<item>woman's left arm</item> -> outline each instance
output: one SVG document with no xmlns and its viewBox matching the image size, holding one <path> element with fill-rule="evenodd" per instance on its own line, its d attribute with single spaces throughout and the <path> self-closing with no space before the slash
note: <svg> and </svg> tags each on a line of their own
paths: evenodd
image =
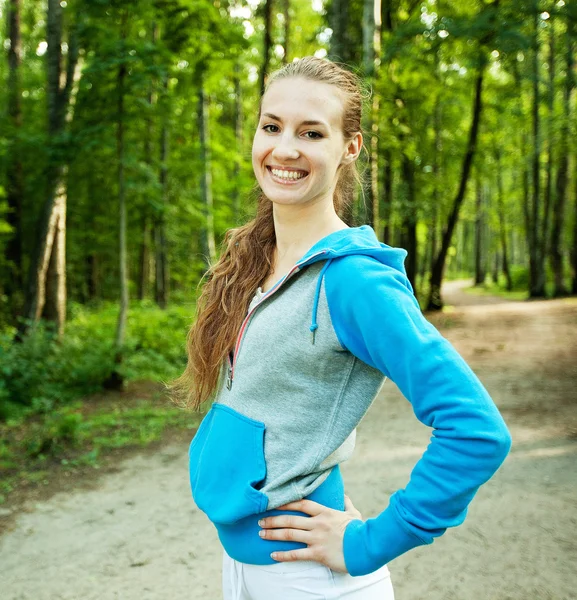
<svg viewBox="0 0 577 600">
<path fill-rule="evenodd" d="M 448 528 L 461 524 L 465 518 L 468 506 L 479 487 L 491 477 L 503 462 L 511 447 L 510 433 L 494 402 L 476 375 L 456 350 L 424 316 L 405 274 L 369 256 L 353 255 L 334 260 L 325 273 L 325 289 L 334 330 L 344 348 L 391 379 L 410 402 L 418 420 L 434 429 L 431 442 L 413 470 L 407 486 L 391 495 L 388 508 L 373 519 L 349 521 L 344 533 L 343 552 L 347 571 L 353 575 L 363 575 L 371 572 L 414 547 L 430 543 Z"/>
</svg>

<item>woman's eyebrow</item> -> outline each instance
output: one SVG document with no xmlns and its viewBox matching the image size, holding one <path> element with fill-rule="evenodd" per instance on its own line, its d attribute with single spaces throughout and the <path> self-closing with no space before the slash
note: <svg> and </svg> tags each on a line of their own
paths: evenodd
<svg viewBox="0 0 577 600">
<path fill-rule="evenodd" d="M 321 125 L 327 127 L 329 130 L 330 128 L 325 122 L 316 120 L 305 120 L 301 122 L 301 125 Z M 282 119 L 270 113 L 265 113 L 261 116 L 266 117 L 268 117 L 274 120 L 278 121 L 282 123 Z"/>
</svg>

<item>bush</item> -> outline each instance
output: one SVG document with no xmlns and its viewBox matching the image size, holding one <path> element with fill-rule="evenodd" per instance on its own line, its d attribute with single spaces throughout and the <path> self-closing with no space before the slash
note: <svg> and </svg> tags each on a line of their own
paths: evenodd
<svg viewBox="0 0 577 600">
<path fill-rule="evenodd" d="M 510 268 L 510 272 L 512 283 L 512 290 L 518 290 L 527 291 L 529 288 L 529 268 L 525 266 L 517 265 L 512 265 Z"/>
<path fill-rule="evenodd" d="M 66 408 L 47 416 L 41 422 L 32 424 L 29 435 L 24 443 L 26 454 L 31 457 L 37 457 L 40 455 L 47 455 L 56 456 L 69 447 L 73 447 L 77 445 L 79 441 L 79 431 L 83 423 L 83 418 L 81 414 L 77 412 L 72 412 L 71 408 Z"/>
<path fill-rule="evenodd" d="M 14 332 L 7 330 L 0 334 L 0 420 L 36 413 L 48 413 L 80 397 L 101 390 L 103 383 L 114 370 L 114 340 L 118 310 L 117 304 L 107 303 L 93 309 L 87 309 L 75 303 L 70 308 L 71 319 L 67 324 L 63 341 L 59 344 L 53 325 L 42 321 L 17 344 L 12 343 Z M 127 321 L 127 334 L 122 363 L 119 367 L 120 374 L 127 380 L 143 379 L 166 380 L 177 376 L 186 364 L 186 335 L 191 319 L 191 308 L 186 306 L 174 307 L 163 311 L 151 303 L 143 303 L 130 309 Z"/>
<path fill-rule="evenodd" d="M 99 340 L 80 335 L 73 327 L 67 334 L 63 343 L 58 343 L 53 325 L 40 321 L 35 329 L 26 334 L 22 342 L 8 345 L 5 338 L 0 344 L 0 418 L 5 419 L 14 415 L 18 407 L 25 412 L 45 413 L 82 395 L 93 392 L 101 388 L 101 382 L 108 376 L 113 366 L 113 347 L 109 341 Z"/>
<path fill-rule="evenodd" d="M 130 311 L 128 320 L 126 346 L 128 350 L 121 369 L 122 374 L 128 379 L 144 378 L 156 380 L 176 376 L 184 367 L 186 363 L 186 336 L 191 319 L 189 311 L 186 307 L 174 307 L 164 311 L 155 307 L 146 305 Z"/>
</svg>

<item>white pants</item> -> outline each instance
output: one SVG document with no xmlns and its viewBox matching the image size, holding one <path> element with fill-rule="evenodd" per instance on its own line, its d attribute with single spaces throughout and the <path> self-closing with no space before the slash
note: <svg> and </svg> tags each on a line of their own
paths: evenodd
<svg viewBox="0 0 577 600">
<path fill-rule="evenodd" d="M 238 562 L 223 551 L 223 562 L 222 579 L 224 600 L 379 600 L 394 600 L 394 592 L 387 565 L 368 575 L 354 577 L 347 573 L 337 572 L 315 561 L 302 561 L 280 562 L 269 565 L 255 565 Z"/>
</svg>

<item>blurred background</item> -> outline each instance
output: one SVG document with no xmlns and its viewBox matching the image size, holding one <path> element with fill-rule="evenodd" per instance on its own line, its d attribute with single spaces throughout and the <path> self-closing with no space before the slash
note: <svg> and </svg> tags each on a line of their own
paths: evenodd
<svg viewBox="0 0 577 600">
<path fill-rule="evenodd" d="M 557 413 L 556 439 L 576 441 L 577 330 L 577 1 L 550 0 L 275 0 L 0 0 L 0 447 L 0 523 L 11 527 L 19 506 L 67 488 L 126 457 L 174 441 L 184 448 L 201 418 L 169 403 L 161 383 L 179 375 L 186 364 L 185 337 L 192 320 L 203 274 L 216 259 L 225 230 L 250 220 L 255 208 L 251 148 L 260 96 L 268 73 L 302 56 L 314 55 L 342 62 L 363 78 L 366 90 L 362 166 L 366 179 L 346 220 L 351 225 L 370 224 L 382 242 L 407 249 L 406 269 L 424 311 L 452 340 L 478 373 L 508 366 L 508 375 L 487 385 L 495 398 L 512 379 L 522 386 L 516 406 L 500 405 L 506 416 L 532 415 L 535 424 L 548 422 L 529 395 L 525 375 L 544 369 L 539 385 L 556 390 L 549 409 Z M 516 596 L 462 595 L 446 597 L 568 598 L 563 591 L 525 591 Z M 541 350 L 513 357 L 510 348 Z M 485 344 L 483 331 L 495 334 Z"/>
</svg>

